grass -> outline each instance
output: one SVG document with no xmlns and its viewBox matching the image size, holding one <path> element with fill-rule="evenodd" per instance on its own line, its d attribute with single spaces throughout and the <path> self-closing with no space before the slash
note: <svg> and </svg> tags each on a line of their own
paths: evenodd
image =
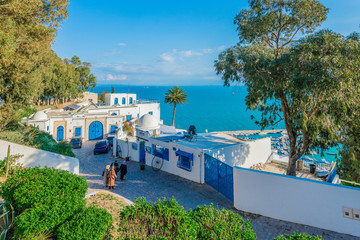
<svg viewBox="0 0 360 240">
<path fill-rule="evenodd" d="M 360 188 L 360 184 L 350 183 L 352 182 L 346 182 L 342 180 L 340 184 L 341 185 L 353 187 L 358 188 Z"/>
<path fill-rule="evenodd" d="M 120 235 L 118 231 L 119 226 L 120 218 L 119 212 L 128 205 L 122 198 L 114 196 L 105 192 L 104 193 L 100 192 L 102 193 L 98 193 L 94 196 L 88 198 L 87 201 L 87 205 L 88 207 L 94 205 L 98 206 L 98 207 L 106 209 L 112 216 L 113 221 L 113 225 L 110 230 L 107 237 L 104 239 L 117 239 L 121 236 Z"/>
</svg>

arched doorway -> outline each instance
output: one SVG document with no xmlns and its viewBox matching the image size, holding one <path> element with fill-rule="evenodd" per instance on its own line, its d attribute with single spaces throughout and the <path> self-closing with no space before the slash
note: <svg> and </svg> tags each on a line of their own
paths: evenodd
<svg viewBox="0 0 360 240">
<path fill-rule="evenodd" d="M 58 128 L 57 126 L 57 139 L 55 140 L 59 141 L 63 141 L 64 139 L 64 128 L 63 126 L 59 126 Z"/>
<path fill-rule="evenodd" d="M 89 127 L 89 140 L 103 139 L 103 127 L 102 123 L 98 121 L 95 121 L 91 123 Z"/>
</svg>

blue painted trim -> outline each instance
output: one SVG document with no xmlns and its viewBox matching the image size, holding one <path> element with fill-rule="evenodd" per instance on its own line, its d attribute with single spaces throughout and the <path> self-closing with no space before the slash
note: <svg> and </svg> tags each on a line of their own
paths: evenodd
<svg viewBox="0 0 360 240">
<path fill-rule="evenodd" d="M 356 188 L 348 186 L 337 184 L 327 183 L 329 182 L 318 181 L 310 179 L 301 178 L 292 176 L 279 174 L 275 173 L 262 171 L 253 169 L 244 168 L 236 166 L 233 167 L 242 170 L 251 171 L 260 173 L 265 174 L 278 176 L 282 177 L 289 178 L 296 180 L 303 181 L 308 181 L 310 182 L 323 184 L 325 185 L 338 187 L 345 188 L 349 189 L 354 190 L 360 191 L 360 188 Z"/>
</svg>

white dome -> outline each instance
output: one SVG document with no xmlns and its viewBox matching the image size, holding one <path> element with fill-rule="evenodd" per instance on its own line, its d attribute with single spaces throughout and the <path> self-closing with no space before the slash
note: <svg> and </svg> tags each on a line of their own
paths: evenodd
<svg viewBox="0 0 360 240">
<path fill-rule="evenodd" d="M 149 114 L 145 114 L 139 119 L 137 127 L 144 129 L 151 129 L 160 127 L 158 122 L 154 116 Z"/>
<path fill-rule="evenodd" d="M 37 111 L 39 112 L 36 112 L 32 118 L 32 120 L 40 121 L 45 120 L 49 119 L 48 118 L 47 114 L 42 111 Z"/>
</svg>

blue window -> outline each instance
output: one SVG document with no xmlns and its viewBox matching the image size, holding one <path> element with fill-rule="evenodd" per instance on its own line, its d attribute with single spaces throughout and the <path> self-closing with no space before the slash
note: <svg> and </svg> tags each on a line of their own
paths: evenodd
<svg viewBox="0 0 360 240">
<path fill-rule="evenodd" d="M 47 131 L 49 131 L 49 126 L 47 126 Z"/>
<path fill-rule="evenodd" d="M 122 130 L 124 133 L 125 129 L 124 126 L 122 126 Z"/>
<path fill-rule="evenodd" d="M 110 128 L 110 133 L 115 133 L 116 131 L 116 125 L 111 125 Z"/>
<path fill-rule="evenodd" d="M 137 143 L 132 143 L 132 148 L 133 150 L 137 150 Z"/>
<path fill-rule="evenodd" d="M 122 104 L 126 104 L 126 100 L 124 96 L 122 99 Z"/>
<path fill-rule="evenodd" d="M 114 105 L 117 105 L 118 103 L 118 98 L 115 98 L 114 101 Z"/>
<path fill-rule="evenodd" d="M 168 161 L 169 159 L 169 149 L 167 148 L 161 147 L 163 146 L 158 146 L 153 144 L 153 146 L 152 144 L 153 155 L 158 157 L 163 158 L 163 159 Z"/>
<path fill-rule="evenodd" d="M 193 154 L 188 153 L 180 150 L 176 151 L 176 156 L 180 156 L 179 157 L 177 164 L 178 167 L 185 170 L 190 172 L 192 171 L 193 161 Z"/>
<path fill-rule="evenodd" d="M 75 137 L 80 137 L 81 135 L 81 127 L 76 127 L 75 130 Z"/>
<path fill-rule="evenodd" d="M 130 121 L 132 119 L 132 115 L 127 115 L 126 117 L 126 121 Z"/>
<path fill-rule="evenodd" d="M 111 116 L 116 116 L 117 114 L 116 113 L 112 113 Z"/>
<path fill-rule="evenodd" d="M 137 118 L 139 118 L 139 112 L 137 115 Z"/>
<path fill-rule="evenodd" d="M 148 113 L 148 114 L 153 115 L 153 112 L 151 111 L 149 112 Z"/>
<path fill-rule="evenodd" d="M 133 102 L 133 98 L 131 96 L 129 99 L 129 104 L 132 104 Z"/>
</svg>

